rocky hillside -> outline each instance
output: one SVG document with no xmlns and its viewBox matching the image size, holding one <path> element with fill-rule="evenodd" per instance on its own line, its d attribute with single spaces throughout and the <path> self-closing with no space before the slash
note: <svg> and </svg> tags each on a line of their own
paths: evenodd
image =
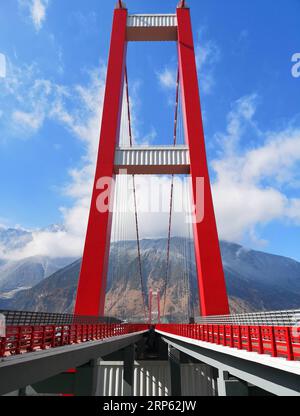
<svg viewBox="0 0 300 416">
<path fill-rule="evenodd" d="M 300 263 L 290 259 L 261 252 L 246 249 L 239 245 L 226 242 L 221 242 L 222 255 L 231 307 L 232 312 L 300 308 Z M 112 245 L 111 250 L 106 302 L 106 312 L 111 315 L 130 318 L 142 315 L 143 307 L 140 291 L 141 284 L 138 269 L 136 242 L 123 242 Z M 0 299 L 0 308 L 19 309 L 58 312 L 71 312 L 73 306 L 80 265 L 80 259 L 65 268 L 58 271 L 29 290 L 20 291 L 11 299 Z M 186 319 L 188 314 L 198 311 L 197 285 L 192 243 L 181 238 L 173 238 L 171 242 L 170 277 L 168 284 L 165 310 L 170 319 Z M 166 239 L 157 240 L 143 240 L 141 246 L 142 251 L 143 285 L 147 290 L 151 288 L 161 290 L 161 309 L 163 309 L 163 302 L 164 280 L 166 265 Z"/>
</svg>

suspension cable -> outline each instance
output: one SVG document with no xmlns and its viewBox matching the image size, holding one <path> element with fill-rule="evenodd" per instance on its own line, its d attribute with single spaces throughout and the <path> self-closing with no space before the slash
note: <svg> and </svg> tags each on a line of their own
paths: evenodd
<svg viewBox="0 0 300 416">
<path fill-rule="evenodd" d="M 163 313 L 163 317 L 165 314 L 166 299 L 169 276 L 170 251 L 171 234 L 172 220 L 173 201 L 174 197 L 174 175 L 173 173 L 171 180 L 170 200 L 169 219 L 167 249 L 166 272 L 164 286 L 164 290 Z M 173 145 L 175 146 L 177 142 L 177 131 L 178 117 L 179 95 L 179 67 L 178 69 L 177 75 L 176 90 L 175 111 L 174 124 Z"/>
<path fill-rule="evenodd" d="M 127 112 L 129 127 L 129 135 L 130 145 L 132 148 L 133 144 L 132 132 L 131 123 L 131 118 L 130 107 L 129 94 L 128 77 L 127 68 L 125 65 L 125 84 L 126 94 L 127 108 Z"/>
<path fill-rule="evenodd" d="M 179 69 L 178 67 L 176 86 L 176 93 L 175 110 L 174 127 L 173 142 L 174 146 L 176 145 L 177 141 L 177 132 L 178 116 L 179 98 Z"/>
<path fill-rule="evenodd" d="M 135 175 L 132 175 L 133 183 L 133 195 L 134 203 L 135 217 L 136 235 L 137 243 L 138 259 L 140 279 L 142 295 L 143 305 L 143 309 L 146 321 L 147 319 L 146 306 L 145 297 L 145 293 L 143 280 L 142 267 L 141 254 L 140 237 L 138 220 L 137 203 L 136 192 Z M 130 105 L 129 96 L 128 77 L 127 68 L 125 65 L 125 83 L 126 93 L 127 107 L 127 111 L 129 127 L 129 134 L 130 146 L 133 147 L 132 129 L 131 122 Z"/>
</svg>

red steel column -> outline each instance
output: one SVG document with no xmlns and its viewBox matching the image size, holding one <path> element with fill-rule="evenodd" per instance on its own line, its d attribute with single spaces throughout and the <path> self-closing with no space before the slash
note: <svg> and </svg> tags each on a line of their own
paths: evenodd
<svg viewBox="0 0 300 416">
<path fill-rule="evenodd" d="M 104 314 L 106 283 L 110 242 L 112 216 L 111 212 L 100 213 L 97 209 L 96 204 L 99 197 L 106 190 L 97 189 L 97 181 L 102 178 L 114 178 L 114 165 L 115 149 L 119 135 L 123 88 L 126 53 L 126 32 L 127 10 L 120 8 L 115 10 L 114 15 L 109 58 L 106 83 L 100 140 L 96 170 L 84 251 L 78 287 L 75 308 L 75 314 L 96 316 Z M 114 192 L 112 187 L 108 192 L 112 205 Z"/>
<path fill-rule="evenodd" d="M 201 109 L 192 30 L 189 8 L 177 8 L 178 30 L 178 47 L 181 90 L 183 106 L 183 112 L 185 131 L 185 138 L 190 150 L 190 158 L 192 185 L 192 191 L 193 203 L 196 204 L 196 184 L 197 178 L 204 178 L 204 217 L 202 221 L 194 224 L 194 237 L 196 261 L 197 267 L 200 305 L 201 309 L 200 313 L 204 316 L 212 315 L 225 314 L 229 314 L 229 308 L 224 275 L 222 264 L 217 230 L 214 212 L 206 154 Z"/>
</svg>

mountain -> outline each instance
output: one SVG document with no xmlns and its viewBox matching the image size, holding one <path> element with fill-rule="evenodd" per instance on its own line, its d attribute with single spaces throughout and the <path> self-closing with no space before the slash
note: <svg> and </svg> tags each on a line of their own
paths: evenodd
<svg viewBox="0 0 300 416">
<path fill-rule="evenodd" d="M 300 263 L 288 258 L 246 249 L 239 245 L 222 241 L 221 246 L 222 256 L 232 313 L 239 312 L 267 310 L 300 308 Z M 143 304 L 140 292 L 141 285 L 138 269 L 138 263 L 136 243 L 131 241 L 112 244 L 111 249 L 107 287 L 106 306 L 106 313 L 114 316 L 132 318 L 141 316 L 143 312 Z M 0 308 L 23 310 L 58 312 L 72 312 L 81 260 L 77 261 L 58 271 L 32 288 L 18 292 L 10 299 L 0 299 Z M 170 319 L 187 319 L 187 315 L 194 310 L 197 316 L 198 305 L 196 275 L 192 241 L 181 238 L 173 238 L 171 242 L 170 265 L 170 275 L 168 283 L 165 310 Z M 164 279 L 166 272 L 166 252 L 167 242 L 164 238 L 155 240 L 142 240 L 141 249 L 143 284 L 147 292 L 150 287 L 159 290 L 161 294 L 161 307 L 163 311 L 164 295 Z"/>
<path fill-rule="evenodd" d="M 292 259 L 284 257 L 247 249 L 237 244 L 222 242 L 221 247 L 223 263 L 225 273 L 228 292 L 231 298 L 242 299 L 249 303 L 254 311 L 299 308 L 300 304 L 300 263 Z"/>
<path fill-rule="evenodd" d="M 0 298 L 10 298 L 19 290 L 31 288 L 47 277 L 51 275 L 74 260 L 69 258 L 58 258 L 54 259 L 44 256 L 36 256 L 17 261 L 3 261 L 0 265 Z"/>
<path fill-rule="evenodd" d="M 75 293 L 81 261 L 79 260 L 58 271 L 32 288 L 18 292 L 12 299 L 0 299 L 0 309 L 26 310 L 30 311 L 51 312 L 60 312 L 64 313 L 70 311 L 70 305 L 72 304 Z"/>
<path fill-rule="evenodd" d="M 23 248 L 27 244 L 32 241 L 32 232 L 19 228 L 9 228 L 0 226 L 0 254 L 1 252 L 5 253 L 14 250 Z"/>
<path fill-rule="evenodd" d="M 0 298 L 12 298 L 18 291 L 30 288 L 34 286 L 47 277 L 74 261 L 74 258 L 52 258 L 45 256 L 35 256 L 16 261 L 8 260 L 9 256 L 13 251 L 17 252 L 22 250 L 25 246 L 33 240 L 33 231 L 29 231 L 21 228 L 11 228 L 0 226 Z M 59 225 L 51 225 L 48 227 L 37 231 L 58 232 L 63 230 L 63 227 Z"/>
</svg>

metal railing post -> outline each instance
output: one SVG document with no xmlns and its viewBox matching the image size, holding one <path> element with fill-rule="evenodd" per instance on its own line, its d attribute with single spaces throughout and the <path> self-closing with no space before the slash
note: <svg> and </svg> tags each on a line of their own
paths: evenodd
<svg viewBox="0 0 300 416">
<path fill-rule="evenodd" d="M 293 361 L 294 359 L 294 354 L 291 339 L 291 335 L 290 328 L 288 327 L 286 328 L 285 329 L 286 344 L 287 352 L 287 358 L 289 361 Z"/>
<path fill-rule="evenodd" d="M 262 336 L 262 330 L 261 326 L 258 326 L 258 354 L 263 354 L 264 350 L 264 348 Z"/>
<path fill-rule="evenodd" d="M 273 327 L 271 327 L 270 330 L 271 347 L 271 353 L 273 357 L 277 357 L 277 347 L 275 333 L 275 328 Z"/>
</svg>

